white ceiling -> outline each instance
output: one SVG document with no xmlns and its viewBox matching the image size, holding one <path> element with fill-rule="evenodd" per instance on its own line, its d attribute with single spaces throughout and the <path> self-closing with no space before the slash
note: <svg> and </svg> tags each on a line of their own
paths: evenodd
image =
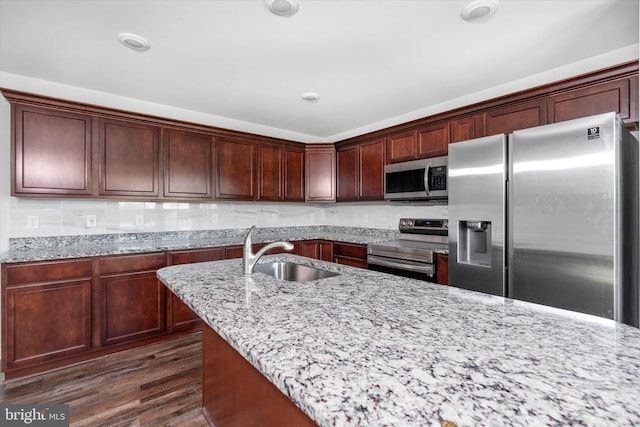
<svg viewBox="0 0 640 427">
<path fill-rule="evenodd" d="M 539 81 L 534 76 L 563 76 L 552 71 L 585 72 L 598 68 L 603 62 L 638 59 L 639 19 L 639 0 L 500 0 L 498 12 L 486 23 L 467 23 L 460 18 L 461 11 L 471 0 L 301 0 L 298 14 L 288 18 L 278 17 L 266 10 L 263 0 L 204 1 L 116 0 L 0 0 L 0 85 L 10 86 L 17 76 L 70 85 L 194 112 L 211 124 L 261 133 L 306 142 L 332 142 L 529 86 Z M 143 54 L 120 46 L 116 35 L 123 32 L 139 34 L 151 42 L 151 49 Z M 312 105 L 300 99 L 303 92 L 319 92 L 321 99 Z"/>
</svg>

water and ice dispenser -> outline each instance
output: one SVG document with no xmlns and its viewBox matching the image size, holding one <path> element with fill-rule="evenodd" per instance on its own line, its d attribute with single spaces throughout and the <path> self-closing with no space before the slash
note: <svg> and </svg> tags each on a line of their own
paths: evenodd
<svg viewBox="0 0 640 427">
<path fill-rule="evenodd" d="M 491 249 L 492 245 L 491 238 L 491 221 L 458 221 L 458 251 L 457 258 L 459 263 L 483 266 L 491 266 L 492 262 L 491 255 Z"/>
</svg>

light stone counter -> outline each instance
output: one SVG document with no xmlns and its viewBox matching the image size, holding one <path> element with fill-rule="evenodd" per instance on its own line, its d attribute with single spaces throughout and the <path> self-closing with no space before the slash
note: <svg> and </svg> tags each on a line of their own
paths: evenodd
<svg viewBox="0 0 640 427">
<path fill-rule="evenodd" d="M 284 282 L 257 272 L 247 278 L 241 274 L 241 259 L 166 267 L 157 272 L 160 279 L 269 380 L 320 426 L 438 426 L 445 419 L 463 426 L 533 426 L 550 425 L 625 426 L 640 425 L 640 329 L 602 319 L 468 291 L 290 255 L 270 255 L 260 261 L 287 260 L 343 273 L 339 276 L 305 283 Z"/>
<path fill-rule="evenodd" d="M 55 260 L 112 255 L 119 255 L 171 250 L 180 250 L 242 245 L 248 229 L 236 229 L 204 230 L 185 232 L 131 233 L 119 234 L 107 234 L 72 236 L 57 236 L 33 238 L 10 238 L 10 250 L 0 254 L 0 263 L 11 263 Z M 319 239 L 361 244 L 375 243 L 395 239 L 399 233 L 394 230 L 331 226 L 302 226 L 290 227 L 258 228 L 253 235 L 253 243 L 267 243 L 282 240 L 298 241 Z"/>
</svg>

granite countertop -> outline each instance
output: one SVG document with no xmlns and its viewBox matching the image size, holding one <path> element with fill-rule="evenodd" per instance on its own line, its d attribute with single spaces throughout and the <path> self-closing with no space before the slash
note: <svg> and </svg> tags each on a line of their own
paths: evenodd
<svg viewBox="0 0 640 427">
<path fill-rule="evenodd" d="M 158 271 L 158 277 L 243 356 L 319 425 L 379 425 L 414 426 L 438 425 L 445 419 L 462 426 L 621 425 L 640 425 L 640 330 L 604 319 L 468 291 L 292 255 L 264 256 L 260 261 L 288 260 L 342 273 L 338 276 L 305 283 L 281 281 L 257 272 L 248 278 L 241 274 L 241 260 L 228 260 L 166 267 Z"/>
<path fill-rule="evenodd" d="M 141 253 L 159 251 L 203 248 L 242 245 L 248 229 L 226 229 L 224 230 L 206 230 L 190 232 L 140 233 L 46 237 L 10 239 L 10 250 L 0 254 L 0 263 L 12 263 L 54 260 L 89 257 Z M 360 244 L 376 243 L 397 238 L 397 230 L 328 226 L 300 227 L 260 228 L 255 230 L 252 236 L 253 243 L 265 243 L 283 240 L 291 241 L 320 239 Z"/>
</svg>

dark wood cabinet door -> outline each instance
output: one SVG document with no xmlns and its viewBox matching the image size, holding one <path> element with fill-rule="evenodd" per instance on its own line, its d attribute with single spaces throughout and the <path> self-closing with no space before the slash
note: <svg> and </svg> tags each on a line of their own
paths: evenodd
<svg viewBox="0 0 640 427">
<path fill-rule="evenodd" d="M 450 141 L 450 126 L 448 122 L 428 126 L 417 131 L 417 158 L 424 158 L 447 155 L 448 151 L 448 145 Z"/>
<path fill-rule="evenodd" d="M 200 328 L 202 323 L 200 317 L 194 312 L 179 298 L 172 292 L 167 289 L 167 328 L 169 332 L 173 332 L 188 329 L 196 329 Z M 221 260 L 224 259 L 224 248 L 208 248 L 204 249 L 199 249 L 176 251 L 169 252 L 169 265 L 173 265 Z"/>
<path fill-rule="evenodd" d="M 62 359 L 91 351 L 92 341 L 91 317 L 92 310 L 91 301 L 92 289 L 91 285 L 92 265 L 91 260 L 70 260 L 2 265 L 3 306 L 3 343 L 2 354 L 3 370 L 23 368 Z"/>
<path fill-rule="evenodd" d="M 297 201 L 301 202 L 305 200 L 305 195 L 304 191 L 305 187 L 305 180 L 304 176 L 305 166 L 304 146 L 296 147 L 284 146 L 284 201 Z"/>
<path fill-rule="evenodd" d="M 256 166 L 256 144 L 252 142 L 221 138 L 216 141 L 216 198 L 224 199 L 247 200 L 254 200 L 256 197 L 256 179 L 257 175 Z"/>
<path fill-rule="evenodd" d="M 546 102 L 543 100 L 536 100 L 518 104 L 494 109 L 484 113 L 484 136 L 508 133 L 518 130 L 542 125 L 546 124 Z"/>
<path fill-rule="evenodd" d="M 7 347 L 6 355 L 8 368 L 15 368 L 32 365 L 86 352 L 91 351 L 91 279 L 81 279 L 62 282 L 11 288 L 6 291 Z"/>
<path fill-rule="evenodd" d="M 358 193 L 359 183 L 358 158 L 358 146 L 353 146 L 351 147 L 338 149 L 336 152 L 337 174 L 337 192 L 336 201 L 349 201 L 356 200 L 360 197 Z"/>
<path fill-rule="evenodd" d="M 403 132 L 389 137 L 387 141 L 387 163 L 393 163 L 411 160 L 415 159 L 417 154 L 416 135 L 416 131 L 412 131 L 408 132 Z"/>
<path fill-rule="evenodd" d="M 102 345 L 108 345 L 130 341 L 165 333 L 165 286 L 157 279 L 155 271 L 151 272 L 131 273 L 104 277 L 100 278 L 101 288 L 101 331 Z"/>
<path fill-rule="evenodd" d="M 358 163 L 359 178 L 358 182 L 359 188 L 359 198 L 362 200 L 383 200 L 384 194 L 384 177 L 385 151 L 385 139 L 360 144 L 358 148 L 359 150 Z"/>
<path fill-rule="evenodd" d="M 334 146 L 325 144 L 309 144 L 305 149 L 305 184 L 306 188 L 305 195 L 305 201 L 312 202 L 332 202 L 336 200 L 336 155 Z"/>
<path fill-rule="evenodd" d="M 554 123 L 613 111 L 618 113 L 622 120 L 628 120 L 630 117 L 630 79 L 621 79 L 582 88 L 552 96 L 547 100 L 548 116 L 548 123 Z"/>
<path fill-rule="evenodd" d="M 284 199 L 283 188 L 284 179 L 283 158 L 283 149 L 282 145 L 261 143 L 258 148 L 259 176 L 259 185 L 258 200 L 282 201 Z"/>
<path fill-rule="evenodd" d="M 307 257 L 316 259 L 320 259 L 319 243 L 315 240 L 310 240 L 308 241 L 303 241 L 302 246 L 301 255 Z"/>
<path fill-rule="evenodd" d="M 12 195 L 92 195 L 92 166 L 92 120 L 90 116 L 40 108 L 16 105 L 13 110 L 14 135 L 12 168 L 14 185 L 12 187 Z"/>
<path fill-rule="evenodd" d="M 100 119 L 99 123 L 100 195 L 117 196 L 158 197 L 159 193 L 160 151 L 159 136 L 159 128 L 143 124 L 107 119 Z"/>
<path fill-rule="evenodd" d="M 333 242 L 331 241 L 322 241 L 322 240 L 318 242 L 319 255 L 318 259 L 329 262 L 333 262 Z"/>
<path fill-rule="evenodd" d="M 161 334 L 165 332 L 166 313 L 165 298 L 165 286 L 156 278 L 156 270 L 165 266 L 165 253 L 151 253 L 103 257 L 99 259 L 100 279 L 100 311 L 101 345 L 108 345 L 126 342 Z"/>
<path fill-rule="evenodd" d="M 168 299 L 167 310 L 167 328 L 170 333 L 182 330 L 193 329 L 195 330 L 201 328 L 202 321 L 198 315 L 178 297 L 174 293 L 167 289 L 166 291 Z"/>
<path fill-rule="evenodd" d="M 468 117 L 450 121 L 451 131 L 451 142 L 458 142 L 463 141 L 474 138 L 482 135 L 476 135 L 475 130 L 475 124 L 474 117 Z"/>
<path fill-rule="evenodd" d="M 436 280 L 438 284 L 448 285 L 448 255 L 444 254 L 436 254 Z"/>
<path fill-rule="evenodd" d="M 163 131 L 164 173 L 164 189 L 163 193 L 165 197 L 187 198 L 209 199 L 213 196 L 212 187 L 213 159 L 213 142 L 211 136 L 195 133 L 168 129 Z"/>
</svg>

